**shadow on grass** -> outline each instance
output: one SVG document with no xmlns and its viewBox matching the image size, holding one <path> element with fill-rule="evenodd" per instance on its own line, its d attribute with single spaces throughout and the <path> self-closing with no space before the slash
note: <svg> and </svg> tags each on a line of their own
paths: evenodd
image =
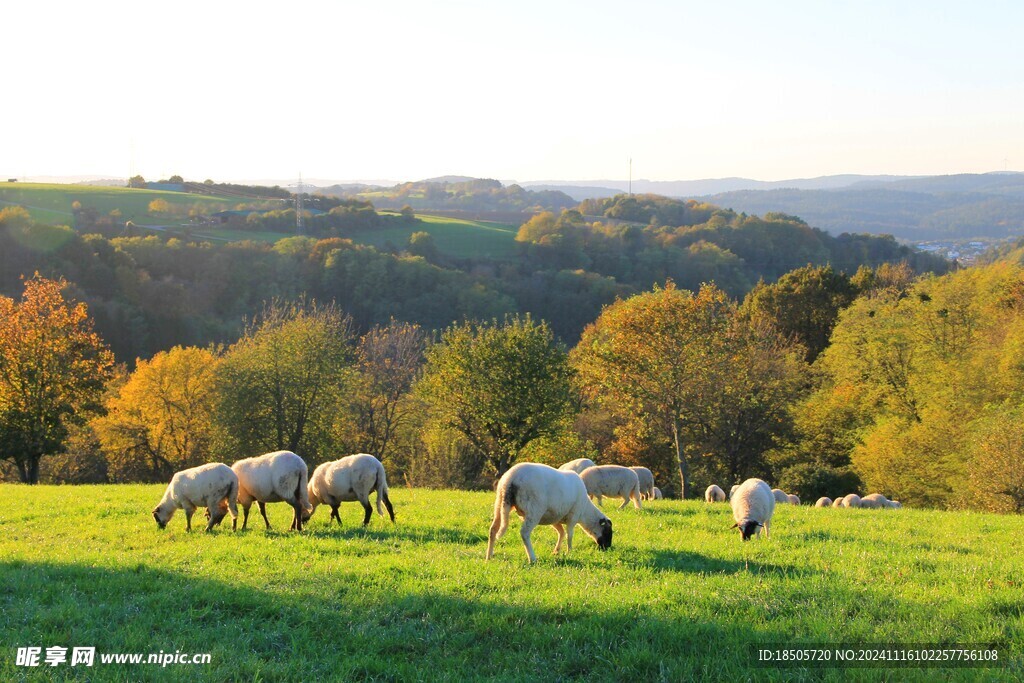
<svg viewBox="0 0 1024 683">
<path fill-rule="evenodd" d="M 653 550 L 645 553 L 646 557 L 639 560 L 638 564 L 662 571 L 670 571 L 690 573 L 723 574 L 749 573 L 754 574 L 773 574 L 785 577 L 806 577 L 820 574 L 822 572 L 810 568 L 778 563 L 752 560 L 726 559 L 711 557 L 703 554 L 686 551 L 660 550 Z"/>
<path fill-rule="evenodd" d="M 390 539 L 423 543 L 427 542 L 470 545 L 486 542 L 488 537 L 486 532 L 472 532 L 467 530 L 443 527 L 421 527 L 404 525 L 400 522 L 393 524 L 389 521 L 382 523 L 376 520 L 364 528 L 361 523 L 337 525 L 333 520 L 330 525 L 320 524 L 305 528 L 305 532 L 316 537 L 339 539 L 374 537 L 384 540 Z"/>
<path fill-rule="evenodd" d="M 752 672 L 749 644 L 780 636 L 725 621 L 657 616 L 630 609 L 604 612 L 562 602 L 533 602 L 531 594 L 487 594 L 475 599 L 429 587 L 417 588 L 395 582 L 359 587 L 355 576 L 323 576 L 290 587 L 260 589 L 138 565 L 117 570 L 55 563 L 1 562 L 0 567 L 0 644 L 0 680 L 38 677 L 42 679 L 253 680 L 457 680 L 488 678 L 517 681 L 619 678 L 684 680 L 703 677 L 703 672 Z M 96 647 L 97 658 L 93 669 L 64 667 L 30 672 L 14 664 L 16 647 Z M 160 652 L 211 653 L 209 665 L 101 664 L 101 653 L 156 653 Z M 348 586 L 342 599 L 337 597 L 331 586 Z"/>
</svg>

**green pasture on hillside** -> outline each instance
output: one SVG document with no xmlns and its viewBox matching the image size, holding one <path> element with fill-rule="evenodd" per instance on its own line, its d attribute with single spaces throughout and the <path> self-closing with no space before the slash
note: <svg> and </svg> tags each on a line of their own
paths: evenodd
<svg viewBox="0 0 1024 683">
<path fill-rule="evenodd" d="M 502 223 L 417 214 L 418 222 L 377 230 L 360 232 L 351 236 L 354 242 L 371 245 L 379 248 L 390 242 L 400 249 L 405 247 L 413 233 L 422 231 L 430 233 L 436 246 L 441 253 L 458 258 L 482 258 L 507 259 L 515 255 L 517 246 L 514 238 L 519 227 Z"/>
<path fill-rule="evenodd" d="M 364 530 L 358 503 L 342 505 L 343 527 L 328 525 L 328 512 L 321 508 L 303 533 L 287 532 L 291 511 L 283 504 L 269 505 L 274 530 L 266 531 L 254 507 L 248 531 L 231 533 L 229 521 L 209 535 L 200 530 L 187 535 L 181 511 L 162 532 L 149 515 L 164 490 L 158 485 L 62 486 L 1 485 L 0 490 L 0 680 L 126 680 L 293 681 L 338 680 L 680 681 L 693 680 L 1021 680 L 1024 627 L 1019 517 L 912 510 L 861 510 L 779 506 L 771 538 L 741 544 L 727 505 L 672 501 L 649 502 L 642 511 L 604 506 L 615 525 L 614 548 L 604 554 L 578 529 L 572 554 L 552 556 L 555 532 L 542 526 L 533 533 L 539 562 L 528 566 L 515 518 L 492 561 L 483 561 L 494 494 L 392 488 L 397 524 L 376 516 Z M 755 645 L 812 643 L 1002 643 L 1011 653 L 998 667 L 979 669 L 767 669 L 754 666 Z M 17 647 L 95 647 L 98 653 L 210 653 L 209 665 L 119 664 L 29 669 L 15 665 Z"/>
</svg>

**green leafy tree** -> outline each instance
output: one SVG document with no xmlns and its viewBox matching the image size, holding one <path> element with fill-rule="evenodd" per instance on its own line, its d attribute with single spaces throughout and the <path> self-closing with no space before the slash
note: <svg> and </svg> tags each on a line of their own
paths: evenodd
<svg viewBox="0 0 1024 683">
<path fill-rule="evenodd" d="M 98 407 L 100 395 L 113 367 L 113 356 L 93 329 L 85 304 L 68 302 L 61 292 L 68 286 L 64 280 L 48 280 L 37 275 L 24 283 L 24 291 L 21 302 L 0 296 L 0 458 L 14 462 L 21 482 L 33 484 L 38 483 L 40 462 L 43 457 L 60 452 L 71 425 L 82 422 L 87 412 Z"/>
<path fill-rule="evenodd" d="M 127 186 L 130 188 L 145 189 L 147 185 L 144 177 L 140 175 L 132 176 L 128 181 Z"/>
<path fill-rule="evenodd" d="M 524 448 L 536 439 L 557 433 L 572 410 L 570 372 L 565 351 L 558 345 L 546 323 L 535 323 L 529 316 L 506 318 L 503 324 L 466 322 L 447 328 L 439 342 L 427 351 L 424 372 L 416 387 L 416 393 L 427 407 L 435 423 L 461 433 L 480 453 L 485 454 L 498 477 L 516 462 Z"/>
</svg>

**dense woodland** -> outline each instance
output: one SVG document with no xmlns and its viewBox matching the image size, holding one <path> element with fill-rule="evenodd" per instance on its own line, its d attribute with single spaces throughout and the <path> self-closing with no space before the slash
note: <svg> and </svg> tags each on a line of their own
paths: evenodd
<svg viewBox="0 0 1024 683">
<path fill-rule="evenodd" d="M 433 486 L 484 487 L 517 460 L 560 463 L 578 457 L 651 467 L 664 491 L 691 496 L 712 482 L 727 486 L 749 476 L 762 476 L 803 497 L 880 490 L 906 504 L 1021 511 L 1024 484 L 1004 462 L 1008 444 L 1024 442 L 1019 416 L 1024 380 L 1016 340 L 1024 337 L 1024 271 L 1008 261 L 948 274 L 946 262 L 902 248 L 890 238 L 826 234 L 789 215 L 749 216 L 698 203 L 625 195 L 557 212 L 539 212 L 519 229 L 520 254 L 513 260 L 454 259 L 421 247 L 379 251 L 340 237 L 295 236 L 270 245 L 246 241 L 219 245 L 153 237 L 103 237 L 35 223 L 17 208 L 0 211 L 0 418 L 0 453 L 7 478 L 61 482 L 164 481 L 178 468 L 284 448 L 301 453 L 310 464 L 362 450 L 380 455 L 394 480 Z"/>
</svg>

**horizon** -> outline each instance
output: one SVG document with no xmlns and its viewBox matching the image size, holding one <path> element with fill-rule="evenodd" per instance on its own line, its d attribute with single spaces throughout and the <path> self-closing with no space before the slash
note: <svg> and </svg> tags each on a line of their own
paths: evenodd
<svg viewBox="0 0 1024 683">
<path fill-rule="evenodd" d="M 626 178 L 631 158 L 633 176 L 656 181 L 739 177 L 772 181 L 840 175 L 945 175 L 1006 170 L 1024 163 L 1024 70 L 1024 49 L 1014 32 L 1024 20 L 1024 6 L 1000 1 L 983 12 L 954 3 L 828 7 L 804 1 L 769 7 L 745 1 L 727 7 L 642 1 L 626 20 L 608 3 L 520 3 L 510 9 L 447 0 L 428 7 L 402 0 L 381 8 L 306 1 L 285 13 L 272 6 L 247 6 L 244 32 L 235 8 L 183 0 L 172 11 L 115 0 L 100 0 L 87 6 L 70 6 L 56 23 L 46 7 L 22 2 L 9 9 L 12 31 L 5 44 L 10 93 L 18 93 L 23 104 L 8 108 L 5 147 L 0 172 L 5 177 L 52 176 L 254 178 L 432 178 L 458 167 L 485 178 Z"/>
</svg>

